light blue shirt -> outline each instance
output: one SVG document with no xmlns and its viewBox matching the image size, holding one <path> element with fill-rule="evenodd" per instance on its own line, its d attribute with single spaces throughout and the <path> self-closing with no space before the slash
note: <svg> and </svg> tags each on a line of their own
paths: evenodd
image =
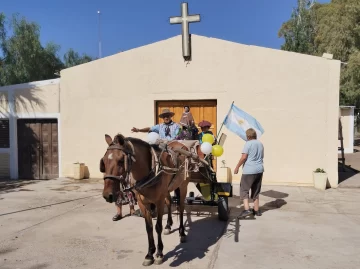
<svg viewBox="0 0 360 269">
<path fill-rule="evenodd" d="M 264 155 L 264 148 L 262 143 L 258 140 L 250 140 L 246 142 L 244 147 L 242 153 L 248 154 L 247 160 L 246 160 L 244 164 L 242 173 L 245 174 L 254 174 L 263 173 L 264 171 L 263 161 Z"/>
<path fill-rule="evenodd" d="M 167 126 L 165 123 L 158 124 L 150 128 L 150 131 L 159 133 L 160 139 L 173 140 L 175 139 L 179 132 L 180 128 L 180 126 L 174 122 L 173 122 L 169 125 L 170 129 L 170 135 L 168 136 L 165 135 Z"/>
</svg>

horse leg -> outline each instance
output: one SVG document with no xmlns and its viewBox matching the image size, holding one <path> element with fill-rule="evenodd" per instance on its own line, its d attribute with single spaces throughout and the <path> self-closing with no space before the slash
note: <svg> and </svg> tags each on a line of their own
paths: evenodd
<svg viewBox="0 0 360 269">
<path fill-rule="evenodd" d="M 143 266 L 149 266 L 153 264 L 154 262 L 154 258 L 153 256 L 156 250 L 155 245 L 153 234 L 153 228 L 152 217 L 150 211 L 150 206 L 149 204 L 146 208 L 145 205 L 139 200 L 139 204 L 138 202 L 141 211 L 144 217 L 146 226 L 146 229 L 148 237 L 148 253 L 145 258 L 143 262 Z"/>
<path fill-rule="evenodd" d="M 180 202 L 180 225 L 179 230 L 180 242 L 182 243 L 186 242 L 186 237 L 185 230 L 183 222 L 183 216 L 185 205 L 185 200 L 187 192 L 187 182 L 184 182 L 180 188 L 179 187 L 180 193 L 180 198 L 179 196 Z"/>
<path fill-rule="evenodd" d="M 171 208 L 171 197 L 169 192 L 166 198 L 165 197 L 165 201 L 168 211 L 168 217 L 166 227 L 165 225 L 164 235 L 169 235 L 171 231 L 171 227 L 173 224 Z"/>
<path fill-rule="evenodd" d="M 156 205 L 157 211 L 157 220 L 155 228 L 156 232 L 157 232 L 158 238 L 157 252 L 155 258 L 155 264 L 158 265 L 162 264 L 164 255 L 163 254 L 163 248 L 164 248 L 161 235 L 162 235 L 162 230 L 163 228 L 162 223 L 162 219 L 164 211 L 164 197 L 158 201 Z"/>
<path fill-rule="evenodd" d="M 175 195 L 177 198 L 176 208 L 179 212 L 180 197 L 180 187 L 174 190 Z"/>
</svg>

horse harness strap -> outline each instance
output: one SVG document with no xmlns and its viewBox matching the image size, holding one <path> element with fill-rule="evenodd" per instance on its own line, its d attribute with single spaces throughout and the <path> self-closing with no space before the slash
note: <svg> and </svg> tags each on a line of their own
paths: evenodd
<svg viewBox="0 0 360 269">
<path fill-rule="evenodd" d="M 172 150 L 167 147 L 167 143 L 161 147 L 162 150 L 158 157 L 153 147 L 151 147 L 152 159 L 152 165 L 153 167 L 149 174 L 140 180 L 136 181 L 136 183 L 132 186 L 128 188 L 124 189 L 124 192 L 132 191 L 134 189 L 139 192 L 144 188 L 146 187 L 150 187 L 156 184 L 162 178 L 160 177 L 162 173 L 173 174 L 173 176 L 170 182 L 171 185 L 171 183 L 175 177 L 175 176 L 179 170 L 179 168 L 173 168 L 167 166 L 163 166 L 161 163 L 160 159 L 161 155 L 165 152 L 169 153 L 175 166 L 176 167 L 177 166 L 177 162 L 176 153 Z M 184 165 L 183 163 L 181 166 Z"/>
<path fill-rule="evenodd" d="M 170 182 L 170 185 L 177 173 L 184 164 L 185 163 L 181 164 L 178 168 L 177 153 L 170 149 L 167 144 L 163 144 L 159 147 L 161 148 L 161 152 L 158 157 L 153 147 L 151 147 L 151 152 L 153 157 L 152 166 L 153 167 L 147 176 L 146 176 L 140 180 L 137 180 L 133 186 L 126 188 L 122 191 L 127 192 L 131 191 L 134 189 L 139 192 L 142 189 L 146 187 L 150 187 L 156 184 L 161 178 L 162 173 L 172 174 L 173 176 Z M 125 180 L 121 174 L 121 176 L 105 175 L 104 179 L 118 180 L 126 186 L 130 185 L 130 175 L 133 162 L 136 162 L 135 156 L 135 152 L 134 148 L 132 144 L 129 140 L 126 140 L 126 144 L 131 148 L 131 152 L 127 148 L 121 145 L 113 144 L 109 144 L 108 150 L 113 149 L 117 149 L 122 151 L 125 155 L 124 162 L 126 176 Z M 175 168 L 168 167 L 161 164 L 160 157 L 166 151 L 170 156 L 175 167 Z"/>
<path fill-rule="evenodd" d="M 130 173 L 133 161 L 134 162 L 136 162 L 135 155 L 134 147 L 130 141 L 126 140 L 126 142 L 130 147 L 132 152 L 131 152 L 126 148 L 120 145 L 114 144 L 110 144 L 107 150 L 116 149 L 120 150 L 121 151 L 125 154 L 124 163 L 126 176 L 125 180 L 122 175 L 120 176 L 106 175 L 105 174 L 104 179 L 118 180 L 124 184 L 126 185 L 131 182 L 130 181 Z"/>
</svg>

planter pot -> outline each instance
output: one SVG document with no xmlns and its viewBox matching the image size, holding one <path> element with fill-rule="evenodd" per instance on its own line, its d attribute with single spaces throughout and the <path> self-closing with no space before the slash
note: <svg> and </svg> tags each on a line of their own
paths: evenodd
<svg viewBox="0 0 360 269">
<path fill-rule="evenodd" d="M 324 190 L 326 189 L 327 181 L 327 173 L 317 173 L 313 172 L 313 176 L 314 186 L 316 189 Z"/>
<path fill-rule="evenodd" d="M 229 167 L 220 167 L 217 172 L 217 179 L 219 182 L 223 182 L 232 183 L 232 179 L 231 170 Z"/>
<path fill-rule="evenodd" d="M 74 163 L 74 179 L 81 180 L 79 179 L 84 179 L 84 163 Z"/>
</svg>

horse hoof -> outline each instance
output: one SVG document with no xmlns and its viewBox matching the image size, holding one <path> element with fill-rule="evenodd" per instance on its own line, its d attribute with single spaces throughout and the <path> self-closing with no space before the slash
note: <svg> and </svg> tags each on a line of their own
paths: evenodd
<svg viewBox="0 0 360 269">
<path fill-rule="evenodd" d="M 169 235 L 171 231 L 171 229 L 164 229 L 164 235 Z"/>
<path fill-rule="evenodd" d="M 149 266 L 153 264 L 154 262 L 153 258 L 152 260 L 145 259 L 142 265 L 145 266 Z"/>
<path fill-rule="evenodd" d="M 186 241 L 186 236 L 180 236 L 180 241 L 181 243 L 185 243 Z"/>
<path fill-rule="evenodd" d="M 156 265 L 161 265 L 163 262 L 163 257 L 156 257 L 154 263 Z"/>
</svg>

